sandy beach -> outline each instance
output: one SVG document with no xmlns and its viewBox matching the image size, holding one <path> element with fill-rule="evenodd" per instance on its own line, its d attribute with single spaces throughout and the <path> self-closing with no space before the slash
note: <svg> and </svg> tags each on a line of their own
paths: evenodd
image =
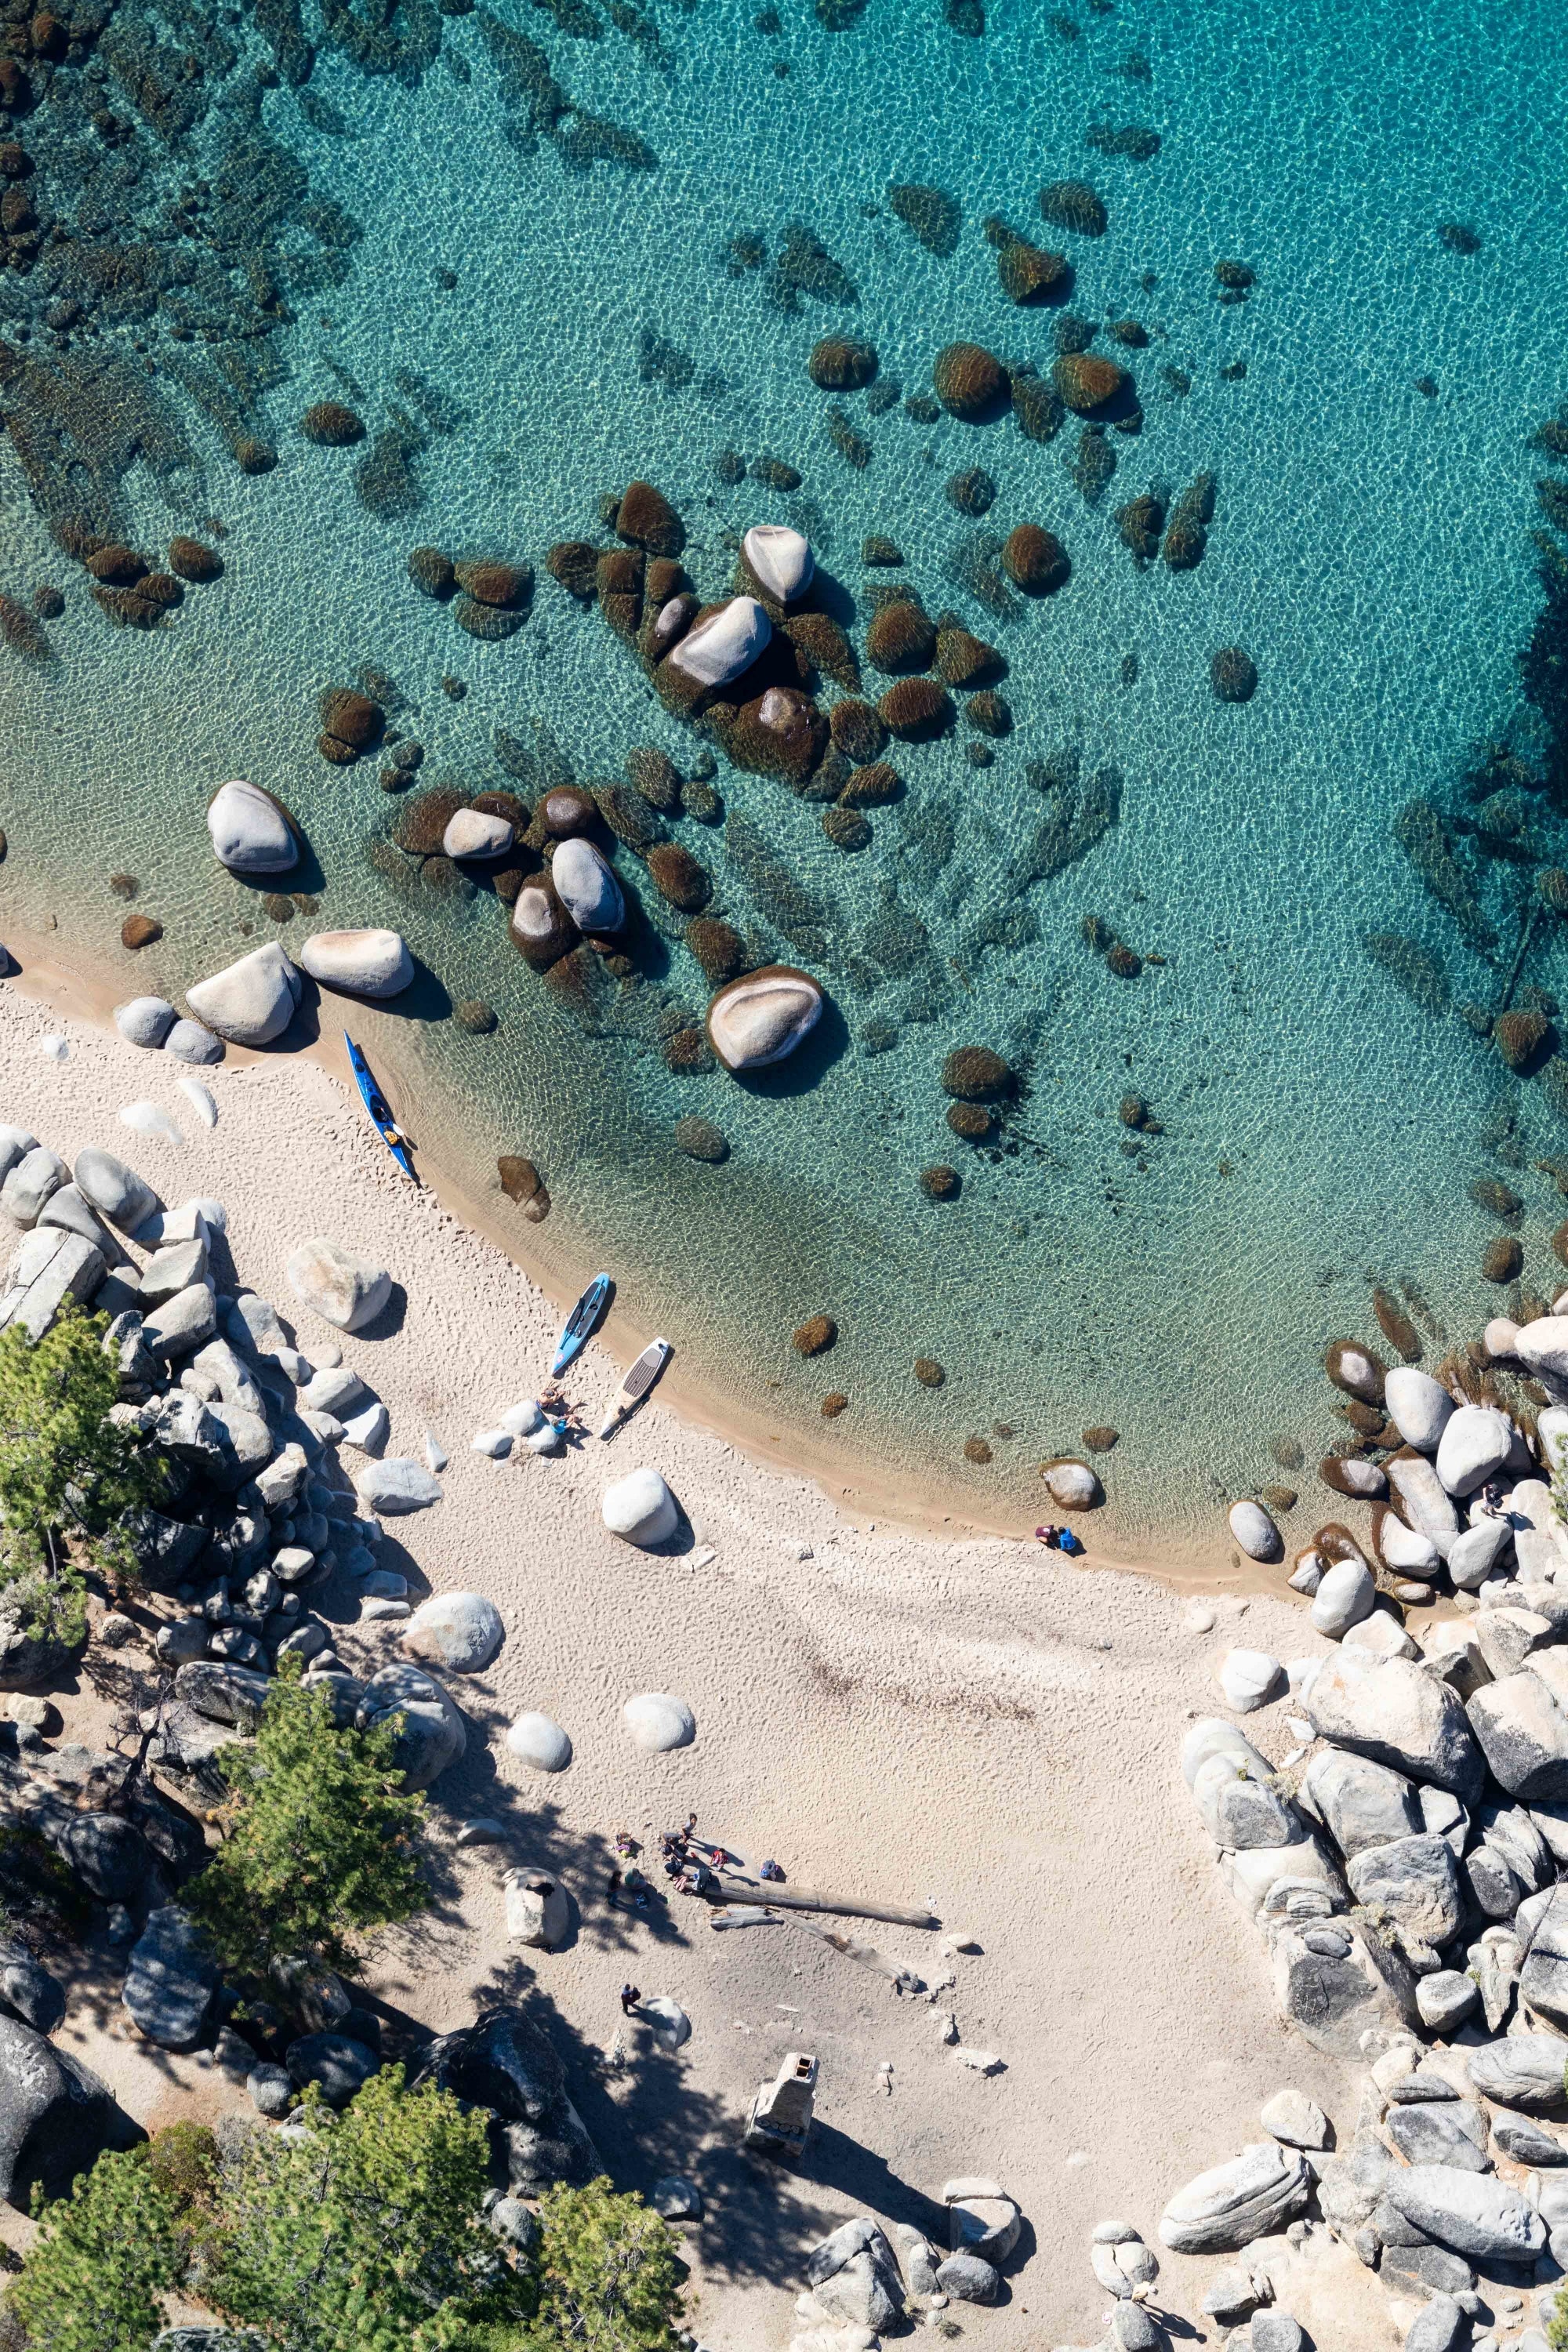
<svg viewBox="0 0 1568 2352">
<path fill-rule="evenodd" d="M 384 1938 L 368 1977 L 395 2051 L 465 2021 L 499 1987 L 523 1992 L 567 2065 L 572 2094 L 617 2182 L 641 2188 L 677 2169 L 700 2183 L 707 2218 L 689 2229 L 693 2326 L 705 2344 L 783 2352 L 807 2245 L 855 2211 L 942 2231 L 941 2186 L 952 2174 L 993 2175 L 1024 2208 L 1026 2233 L 997 2309 L 963 2311 L 964 2334 L 1005 2349 L 1093 2340 L 1106 2308 L 1086 2257 L 1094 2221 L 1122 2214 L 1152 2241 L 1161 2208 L 1180 2183 L 1258 2137 L 1259 2105 L 1291 2083 L 1351 2126 L 1349 2078 L 1286 2032 L 1273 2008 L 1264 1955 L 1222 1886 L 1176 1763 L 1186 1723 L 1219 1706 L 1213 1664 L 1235 1639 L 1287 1657 L 1325 1648 L 1293 1602 L 1209 1575 L 1218 1622 L 1190 1630 L 1191 1562 L 1163 1578 L 1069 1565 L 1030 1545 L 894 1528 L 865 1493 L 837 1496 L 700 1421 L 674 1378 L 611 1444 L 497 1463 L 468 1451 L 469 1435 L 541 1385 L 558 1309 L 469 1218 L 398 1176 L 342 1084 L 307 1056 L 233 1057 L 207 1076 L 219 1114 L 210 1134 L 190 1114 L 173 1064 L 100 1026 L 101 1001 L 58 973 L 0 987 L 4 1111 L 68 1158 L 90 1142 L 121 1152 L 171 1203 L 202 1193 L 223 1200 L 237 1276 L 288 1312 L 285 1259 L 310 1234 L 327 1234 L 390 1268 L 396 1288 L 378 1337 L 344 1337 L 343 1357 L 390 1410 L 389 1453 L 415 1453 L 430 1429 L 451 1455 L 441 1505 L 399 1525 L 384 1550 L 416 1591 L 472 1589 L 497 1603 L 508 1638 L 490 1670 L 451 1685 L 469 1723 L 468 1755 L 432 1791 L 441 1899 L 417 1928 Z M 952 1990 L 911 2000 L 795 1925 L 712 1930 L 704 1906 L 679 1899 L 637 1921 L 605 1901 L 616 1830 L 646 1839 L 695 1810 L 703 1831 L 753 1859 L 774 1855 L 795 1881 L 931 1910 L 975 1948 L 944 1959 L 937 1934 L 874 1930 L 887 1953 Z M 172 2056 L 136 2040 L 102 1951 L 79 1984 L 65 2031 L 143 2123 L 243 2106 L 246 2092 L 206 2055 Z M 791 2047 L 818 2055 L 817 2126 L 799 2172 L 778 2173 L 739 2150 L 749 2099 Z M 609 1478 L 645 1462 L 664 1472 L 690 1526 L 667 1553 L 637 1551 L 603 1530 L 598 1503 Z M 558 1872 L 575 1906 L 569 1948 L 522 1959 L 506 1939 L 500 1876 L 519 1861 Z M 696 1713 L 696 1744 L 663 1758 L 642 1755 L 621 1726 L 624 1701 L 646 1690 L 676 1692 Z M 639 1337 L 633 1309 L 616 1317 L 568 1384 L 593 1424 Z M 561 1777 L 533 1774 L 501 1745 L 510 1718 L 543 1708 L 571 1732 L 575 1761 Z M 694 2032 L 676 2057 L 620 2017 L 616 1993 L 626 1979 L 682 2002 Z M 396 1656 L 396 1624 L 354 1630 L 355 1601 L 331 1589 L 315 1603 L 355 1671 Z M 88 1671 L 59 1700 L 65 1738 L 100 1738 L 106 1703 Z M 1208 2264 L 1166 2256 L 1157 2302 L 1195 2316 Z M 117 1114 L 144 1097 L 173 1115 L 184 1148 L 133 1136 Z M 1004 2061 L 989 2076 L 955 2063 L 936 2026 L 951 2006 L 963 2041 Z M 457 1826 L 479 1812 L 503 1822 L 505 1845 L 457 1852 Z M 1395 2341 L 1369 2278 L 1357 2346 Z M 1334 2295 L 1361 2297 L 1354 2263 L 1331 2263 Z M 38 1051 L 48 1034 L 68 1039 L 64 1063 Z"/>
</svg>

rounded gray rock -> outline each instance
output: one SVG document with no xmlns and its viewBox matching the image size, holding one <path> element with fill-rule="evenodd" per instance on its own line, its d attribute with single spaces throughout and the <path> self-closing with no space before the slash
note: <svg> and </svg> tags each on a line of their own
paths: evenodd
<svg viewBox="0 0 1568 2352">
<path fill-rule="evenodd" d="M 507 1731 L 505 1744 L 509 1751 L 540 1770 L 552 1774 L 566 1769 L 573 1759 L 573 1747 L 568 1734 L 548 1716 L 534 1710 L 519 1716 Z"/>
<path fill-rule="evenodd" d="M 939 2264 L 936 2274 L 940 2290 L 954 2299 L 973 2303 L 990 2303 L 995 2301 L 1000 2286 L 999 2273 L 993 2264 L 972 2252 L 952 2253 Z"/>
<path fill-rule="evenodd" d="M 136 1046 L 152 1050 L 163 1045 L 178 1016 L 173 1004 L 156 995 L 145 995 L 132 999 L 115 1008 L 112 1016 L 117 1029 L 122 1037 Z"/>
<path fill-rule="evenodd" d="M 408 1654 L 461 1674 L 479 1673 L 493 1660 L 504 1641 L 504 1624 L 494 1604 L 478 1593 L 459 1591 L 437 1595 L 421 1603 L 408 1622 L 401 1637 L 401 1646 Z"/>
<path fill-rule="evenodd" d="M 277 2064 L 263 2063 L 252 2070 L 247 2078 L 247 2092 L 257 2111 L 270 2120 L 280 2121 L 289 2112 L 293 2103 L 294 2088 L 292 2078 L 285 2068 Z"/>
<path fill-rule="evenodd" d="M 198 1066 L 216 1064 L 224 1058 L 226 1049 L 223 1040 L 202 1024 L 187 1017 L 182 1017 L 174 1022 L 163 1042 L 164 1052 L 183 1063 Z"/>
<path fill-rule="evenodd" d="M 361 1730 L 385 1722 L 395 1722 L 396 1763 L 410 1791 L 426 1788 L 466 1752 L 466 1727 L 461 1715 L 440 1685 L 412 1664 L 393 1664 L 380 1669 L 366 1684 L 354 1717 Z"/>
<path fill-rule="evenodd" d="M 380 2057 L 365 2044 L 342 2033 L 323 2032 L 300 2037 L 288 2047 L 284 2057 L 289 2077 L 301 2090 L 310 2081 L 319 2084 L 323 2098 L 333 2107 L 343 2107 L 380 2068 Z"/>
</svg>

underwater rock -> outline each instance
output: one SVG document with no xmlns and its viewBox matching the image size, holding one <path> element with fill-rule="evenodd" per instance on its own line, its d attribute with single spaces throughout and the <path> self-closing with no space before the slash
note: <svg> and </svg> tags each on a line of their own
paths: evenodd
<svg viewBox="0 0 1568 2352">
<path fill-rule="evenodd" d="M 945 1370 L 938 1360 L 923 1357 L 914 1360 L 913 1370 L 915 1378 L 923 1386 L 929 1389 L 939 1389 L 945 1384 L 946 1376 Z"/>
<path fill-rule="evenodd" d="M 1088 504 L 1097 506 L 1116 469 L 1117 459 L 1101 425 L 1087 425 L 1082 429 L 1070 466 L 1073 480 Z"/>
<path fill-rule="evenodd" d="M 961 1188 L 961 1180 L 957 1171 L 944 1164 L 935 1164 L 922 1171 L 919 1180 L 922 1192 L 932 1201 L 944 1201 L 956 1197 Z"/>
<path fill-rule="evenodd" d="M 362 419 L 351 409 L 340 403 L 326 401 L 310 405 L 300 419 L 299 430 L 303 437 L 318 446 L 345 446 L 363 440 L 365 428 Z"/>
<path fill-rule="evenodd" d="M 1521 1073 L 1530 1070 L 1544 1055 L 1553 1038 L 1552 1024 L 1544 1013 L 1533 1008 L 1520 1008 L 1500 1013 L 1492 1024 L 1492 1038 L 1502 1059 L 1510 1070 Z"/>
<path fill-rule="evenodd" d="M 879 699 L 878 712 L 889 733 L 905 741 L 928 741 L 947 731 L 953 722 L 953 706 L 945 689 L 928 678 L 916 677 L 901 678 Z"/>
<path fill-rule="evenodd" d="M 338 764 L 349 763 L 379 740 L 384 727 L 384 716 L 381 706 L 361 692 L 347 688 L 329 688 L 321 694 L 320 707 L 323 731 L 319 745 L 324 757 Z"/>
<path fill-rule="evenodd" d="M 405 568 L 410 581 L 423 594 L 440 602 L 450 596 L 454 590 L 456 576 L 453 562 L 441 550 L 428 546 L 419 546 L 410 551 Z"/>
<path fill-rule="evenodd" d="M 142 577 L 147 568 L 140 555 L 121 542 L 110 542 L 98 548 L 84 559 L 84 566 L 90 577 L 101 584 L 125 586 Z"/>
<path fill-rule="evenodd" d="M 997 252 L 997 271 L 1003 291 L 1015 305 L 1029 305 L 1068 291 L 1071 279 L 1070 265 L 1064 255 L 1034 246 L 1022 238 L 1011 237 Z"/>
<path fill-rule="evenodd" d="M 222 576 L 225 568 L 222 558 L 198 540 L 185 535 L 177 535 L 169 541 L 168 561 L 170 572 L 184 581 L 197 584 L 208 583 Z"/>
<path fill-rule="evenodd" d="M 822 714 L 809 696 L 795 688 L 774 687 L 742 706 L 723 739 L 725 750 L 733 763 L 754 772 L 778 774 L 793 782 L 803 781 L 816 769 L 828 738 Z"/>
<path fill-rule="evenodd" d="M 628 643 L 635 642 L 641 615 L 646 558 L 640 550 L 623 548 L 601 552 L 595 566 L 596 588 L 601 612 L 616 634 Z"/>
<path fill-rule="evenodd" d="M 712 1121 L 698 1117 L 685 1117 L 676 1122 L 672 1133 L 677 1147 L 692 1159 L 710 1164 L 720 1164 L 728 1157 L 729 1145 L 721 1131 Z"/>
<path fill-rule="evenodd" d="M 687 633 L 698 616 L 700 609 L 694 594 L 682 593 L 668 599 L 658 606 L 643 648 L 645 659 L 656 667 Z"/>
<path fill-rule="evenodd" d="M 1206 531 L 1214 512 L 1215 478 L 1212 471 L 1200 473 L 1173 506 L 1161 550 L 1163 560 L 1171 570 L 1194 569 L 1201 561 L 1206 546 Z"/>
<path fill-rule="evenodd" d="M 526 602 L 531 596 L 533 583 L 532 566 L 527 563 L 515 563 L 491 559 L 457 562 L 452 568 L 456 584 L 476 602 L 487 607 L 511 608 Z"/>
<path fill-rule="evenodd" d="M 1013 411 L 1022 436 L 1036 443 L 1048 443 L 1059 432 L 1066 414 L 1064 405 L 1053 384 L 1032 366 L 1019 366 L 1009 371 Z"/>
<path fill-rule="evenodd" d="M 826 337 L 816 341 L 807 358 L 807 372 L 813 383 L 823 390 L 839 393 L 861 390 L 874 379 L 878 369 L 878 353 L 870 344 L 852 338 Z"/>
<path fill-rule="evenodd" d="M 689 1025 L 671 1032 L 663 1038 L 661 1051 L 666 1066 L 673 1075 L 681 1076 L 708 1073 L 713 1068 L 713 1059 L 703 1032 Z"/>
<path fill-rule="evenodd" d="M 822 1417 L 831 1419 L 838 1417 L 847 1407 L 849 1401 L 847 1393 L 834 1391 L 824 1397 L 819 1410 Z"/>
<path fill-rule="evenodd" d="M 747 961 L 745 942 L 737 930 L 716 915 L 700 915 L 686 927 L 686 943 L 710 980 L 718 985 L 745 971 Z"/>
<path fill-rule="evenodd" d="M 646 855 L 648 873 L 664 899 L 682 912 L 695 913 L 707 904 L 712 894 L 712 883 L 706 868 L 684 846 L 671 841 L 654 845 Z"/>
<path fill-rule="evenodd" d="M 839 455 L 851 466 L 861 471 L 869 466 L 873 453 L 872 444 L 854 425 L 847 414 L 836 405 L 827 410 L 825 421 L 829 441 Z"/>
<path fill-rule="evenodd" d="M 513 942 L 532 968 L 542 972 L 569 953 L 579 942 L 580 934 L 548 877 L 537 877 L 525 883 L 514 901 L 509 927 Z"/>
<path fill-rule="evenodd" d="M 1016 1089 L 1016 1076 L 1007 1062 L 993 1050 L 980 1045 L 954 1048 L 945 1058 L 940 1078 L 943 1091 L 954 1098 L 971 1102 L 988 1102 L 1006 1097 Z"/>
<path fill-rule="evenodd" d="M 1064 352 L 1053 362 L 1052 380 L 1066 406 L 1079 414 L 1090 414 L 1117 398 L 1130 381 L 1127 371 L 1111 359 L 1088 352 Z"/>
<path fill-rule="evenodd" d="M 839 806 L 852 810 L 888 805 L 898 800 L 903 793 L 903 783 L 896 770 L 889 763 L 879 761 L 855 768 L 839 793 Z"/>
<path fill-rule="evenodd" d="M 558 840 L 590 833 L 595 828 L 599 814 L 598 805 L 592 794 L 576 785 L 559 785 L 546 793 L 537 807 L 536 817 L 547 837 Z"/>
<path fill-rule="evenodd" d="M 515 635 L 523 625 L 524 614 L 500 608 L 466 594 L 458 597 L 452 607 L 453 620 L 469 635 L 481 642 L 502 642 Z"/>
<path fill-rule="evenodd" d="M 1002 546 L 1001 562 L 1008 579 L 1026 594 L 1039 595 L 1056 592 L 1068 579 L 1071 567 L 1065 549 L 1056 535 L 1039 525 L 1026 523 L 1016 526 Z"/>
<path fill-rule="evenodd" d="M 826 614 L 810 612 L 787 616 L 784 624 L 784 635 L 795 648 L 803 685 L 819 675 L 855 693 L 861 684 L 859 663 L 852 646 L 838 624 Z"/>
<path fill-rule="evenodd" d="M 857 810 L 840 804 L 826 809 L 822 821 L 824 833 L 836 847 L 846 853 L 857 853 L 870 845 L 873 835 L 869 822 Z"/>
<path fill-rule="evenodd" d="M 732 1074 L 773 1066 L 792 1054 L 818 1022 L 824 1000 L 819 985 L 809 974 L 791 966 L 770 965 L 730 982 L 717 992 L 710 1005 L 706 1026 L 710 1044 L 719 1062 Z"/>
<path fill-rule="evenodd" d="M 1084 143 L 1098 152 L 1110 156 L 1140 162 L 1151 161 L 1161 151 L 1161 135 L 1145 125 L 1130 125 L 1119 128 L 1102 121 L 1090 124 Z"/>
<path fill-rule="evenodd" d="M 1214 265 L 1212 273 L 1220 299 L 1238 300 L 1245 298 L 1255 283 L 1255 274 L 1248 265 L 1234 259 L 1221 259 Z"/>
<path fill-rule="evenodd" d="M 1523 1267 L 1523 1251 L 1517 1238 L 1510 1235 L 1499 1235 L 1489 1244 L 1481 1258 L 1479 1269 L 1482 1279 L 1494 1284 L 1504 1285 L 1516 1280 Z"/>
<path fill-rule="evenodd" d="M 1142 561 L 1152 561 L 1158 552 L 1165 518 L 1164 505 L 1156 494 L 1150 492 L 1136 496 L 1116 510 L 1115 519 L 1122 542 L 1133 555 Z"/>
<path fill-rule="evenodd" d="M 955 199 L 936 186 L 915 184 L 891 184 L 887 192 L 889 209 L 928 251 L 940 257 L 951 257 L 957 249 L 963 211 Z"/>
<path fill-rule="evenodd" d="M 903 565 L 904 558 L 897 543 L 891 539 L 880 534 L 872 534 L 862 541 L 861 562 L 867 568 L 895 568 Z"/>
<path fill-rule="evenodd" d="M 1043 217 L 1053 226 L 1096 239 L 1105 234 L 1108 226 L 1108 214 L 1105 205 L 1092 187 L 1079 180 L 1060 180 L 1048 184 L 1040 191 L 1039 206 Z"/>
<path fill-rule="evenodd" d="M 1232 703 L 1246 703 L 1251 699 L 1257 689 L 1258 679 L 1255 664 L 1243 649 L 1233 646 L 1220 649 L 1212 658 L 1210 666 L 1211 687 L 1217 700 Z"/>
<path fill-rule="evenodd" d="M 668 558 L 678 557 L 684 548 L 686 536 L 681 520 L 670 503 L 656 487 L 640 479 L 629 483 L 619 502 L 614 527 L 622 539 L 655 555 Z"/>
<path fill-rule="evenodd" d="M 579 601 L 591 603 L 597 594 L 597 565 L 599 551 L 584 540 L 555 543 L 545 555 L 545 567 L 552 577 Z"/>
<path fill-rule="evenodd" d="M 794 1331 L 793 1344 L 797 1353 L 805 1358 L 813 1357 L 831 1348 L 837 1338 L 837 1328 L 834 1318 L 826 1313 L 820 1313 L 810 1318 Z"/>
<path fill-rule="evenodd" d="M 1496 945 L 1496 935 L 1482 908 L 1470 877 L 1458 860 L 1437 812 L 1426 802 L 1418 800 L 1406 803 L 1394 821 L 1393 837 L 1410 860 L 1428 891 L 1452 915 L 1462 934 L 1472 946 L 1484 952 Z"/>
<path fill-rule="evenodd" d="M 829 714 L 829 729 L 833 745 L 857 764 L 874 761 L 887 743 L 887 730 L 878 711 L 870 705 L 856 698 L 836 703 Z"/>
<path fill-rule="evenodd" d="M 982 1105 L 960 1101 L 951 1104 L 946 1115 L 947 1122 L 953 1133 L 967 1140 L 978 1141 L 990 1135 L 994 1124 L 993 1113 Z"/>
<path fill-rule="evenodd" d="M 137 950 L 154 942 L 163 936 L 163 926 L 159 921 L 144 914 L 138 913 L 127 917 L 121 928 L 121 936 L 122 946 L 131 950 Z"/>
<path fill-rule="evenodd" d="M 470 1034 L 480 1035 L 492 1034 L 498 1026 L 498 1017 L 491 1006 L 482 999 L 459 1000 L 454 1006 L 453 1017 L 458 1025 Z"/>
<path fill-rule="evenodd" d="M 442 840 L 440 853 L 455 862 L 495 860 L 511 850 L 516 832 L 513 823 L 503 815 L 469 807 L 459 809 L 449 820 Z"/>
<path fill-rule="evenodd" d="M 978 518 L 988 512 L 996 497 L 996 485 L 994 478 L 978 467 L 962 470 L 949 478 L 944 489 L 946 499 L 959 512 Z"/>
<path fill-rule="evenodd" d="M 994 354 L 973 343 L 955 342 L 942 349 L 933 365 L 933 383 L 938 399 L 948 413 L 964 421 L 979 421 L 1005 404 L 1011 391 L 1007 373 Z"/>
<path fill-rule="evenodd" d="M 1450 987 L 1444 966 L 1417 943 L 1394 933 L 1366 933 L 1362 943 L 1370 960 L 1386 971 L 1421 1010 L 1436 1015 L 1447 1012 L 1450 1002 Z"/>
<path fill-rule="evenodd" d="M 235 459 L 243 473 L 252 476 L 265 475 L 274 469 L 278 461 L 276 449 L 258 437 L 246 436 L 237 440 L 232 450 Z"/>
<path fill-rule="evenodd" d="M 593 797 L 601 816 L 616 837 L 640 857 L 656 843 L 665 838 L 665 828 L 638 794 L 619 784 L 608 783 L 593 787 Z"/>
<path fill-rule="evenodd" d="M 1076 753 L 1049 762 L 1030 761 L 1025 771 L 1026 782 L 1043 797 L 1047 812 L 1015 867 L 1019 887 L 1052 877 L 1086 855 L 1119 818 L 1121 781 L 1120 770 L 1109 765 L 1095 771 L 1087 781 L 1082 780 Z"/>
<path fill-rule="evenodd" d="M 436 788 L 416 796 L 400 810 L 391 836 L 396 846 L 411 856 L 429 857 L 442 853 L 447 828 L 465 803 L 462 795 L 449 788 Z"/>
<path fill-rule="evenodd" d="M 681 807 L 681 778 L 672 761 L 660 749 L 639 745 L 627 753 L 625 763 L 626 772 L 633 786 L 650 805 L 663 814 L 679 814 Z"/>
<path fill-rule="evenodd" d="M 905 599 L 885 604 L 875 615 L 866 636 L 867 654 L 873 666 L 889 675 L 928 670 L 936 651 L 937 631 L 920 605 Z"/>
<path fill-rule="evenodd" d="M 1012 713 L 1009 706 L 1004 698 L 994 692 L 984 691 L 973 696 L 965 707 L 965 716 L 971 726 L 988 738 L 1005 737 L 1012 730 Z"/>
<path fill-rule="evenodd" d="M 961 627 L 939 629 L 936 639 L 936 670 L 944 683 L 963 692 L 981 687 L 1003 675 L 1007 665 L 997 649 Z"/>
</svg>

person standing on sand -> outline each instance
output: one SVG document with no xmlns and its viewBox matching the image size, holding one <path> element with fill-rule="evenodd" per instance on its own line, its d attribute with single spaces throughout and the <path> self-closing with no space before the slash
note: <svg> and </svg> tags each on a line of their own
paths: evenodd
<svg viewBox="0 0 1568 2352">
<path fill-rule="evenodd" d="M 623 2014 L 628 2016 L 633 2015 L 641 1999 L 640 1989 L 626 1981 L 621 1989 L 619 1998 Z"/>
</svg>

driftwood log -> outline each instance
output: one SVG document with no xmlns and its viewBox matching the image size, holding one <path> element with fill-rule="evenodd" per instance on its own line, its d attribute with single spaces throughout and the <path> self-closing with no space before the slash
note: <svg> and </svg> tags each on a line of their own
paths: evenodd
<svg viewBox="0 0 1568 2352">
<path fill-rule="evenodd" d="M 711 1899 L 727 1904 L 765 1905 L 773 1909 L 833 1913 L 914 1928 L 935 1929 L 942 1923 L 930 1910 L 888 1906 L 804 1887 L 766 1883 L 744 1882 L 719 1875 L 715 1889 L 709 1889 Z"/>
</svg>

